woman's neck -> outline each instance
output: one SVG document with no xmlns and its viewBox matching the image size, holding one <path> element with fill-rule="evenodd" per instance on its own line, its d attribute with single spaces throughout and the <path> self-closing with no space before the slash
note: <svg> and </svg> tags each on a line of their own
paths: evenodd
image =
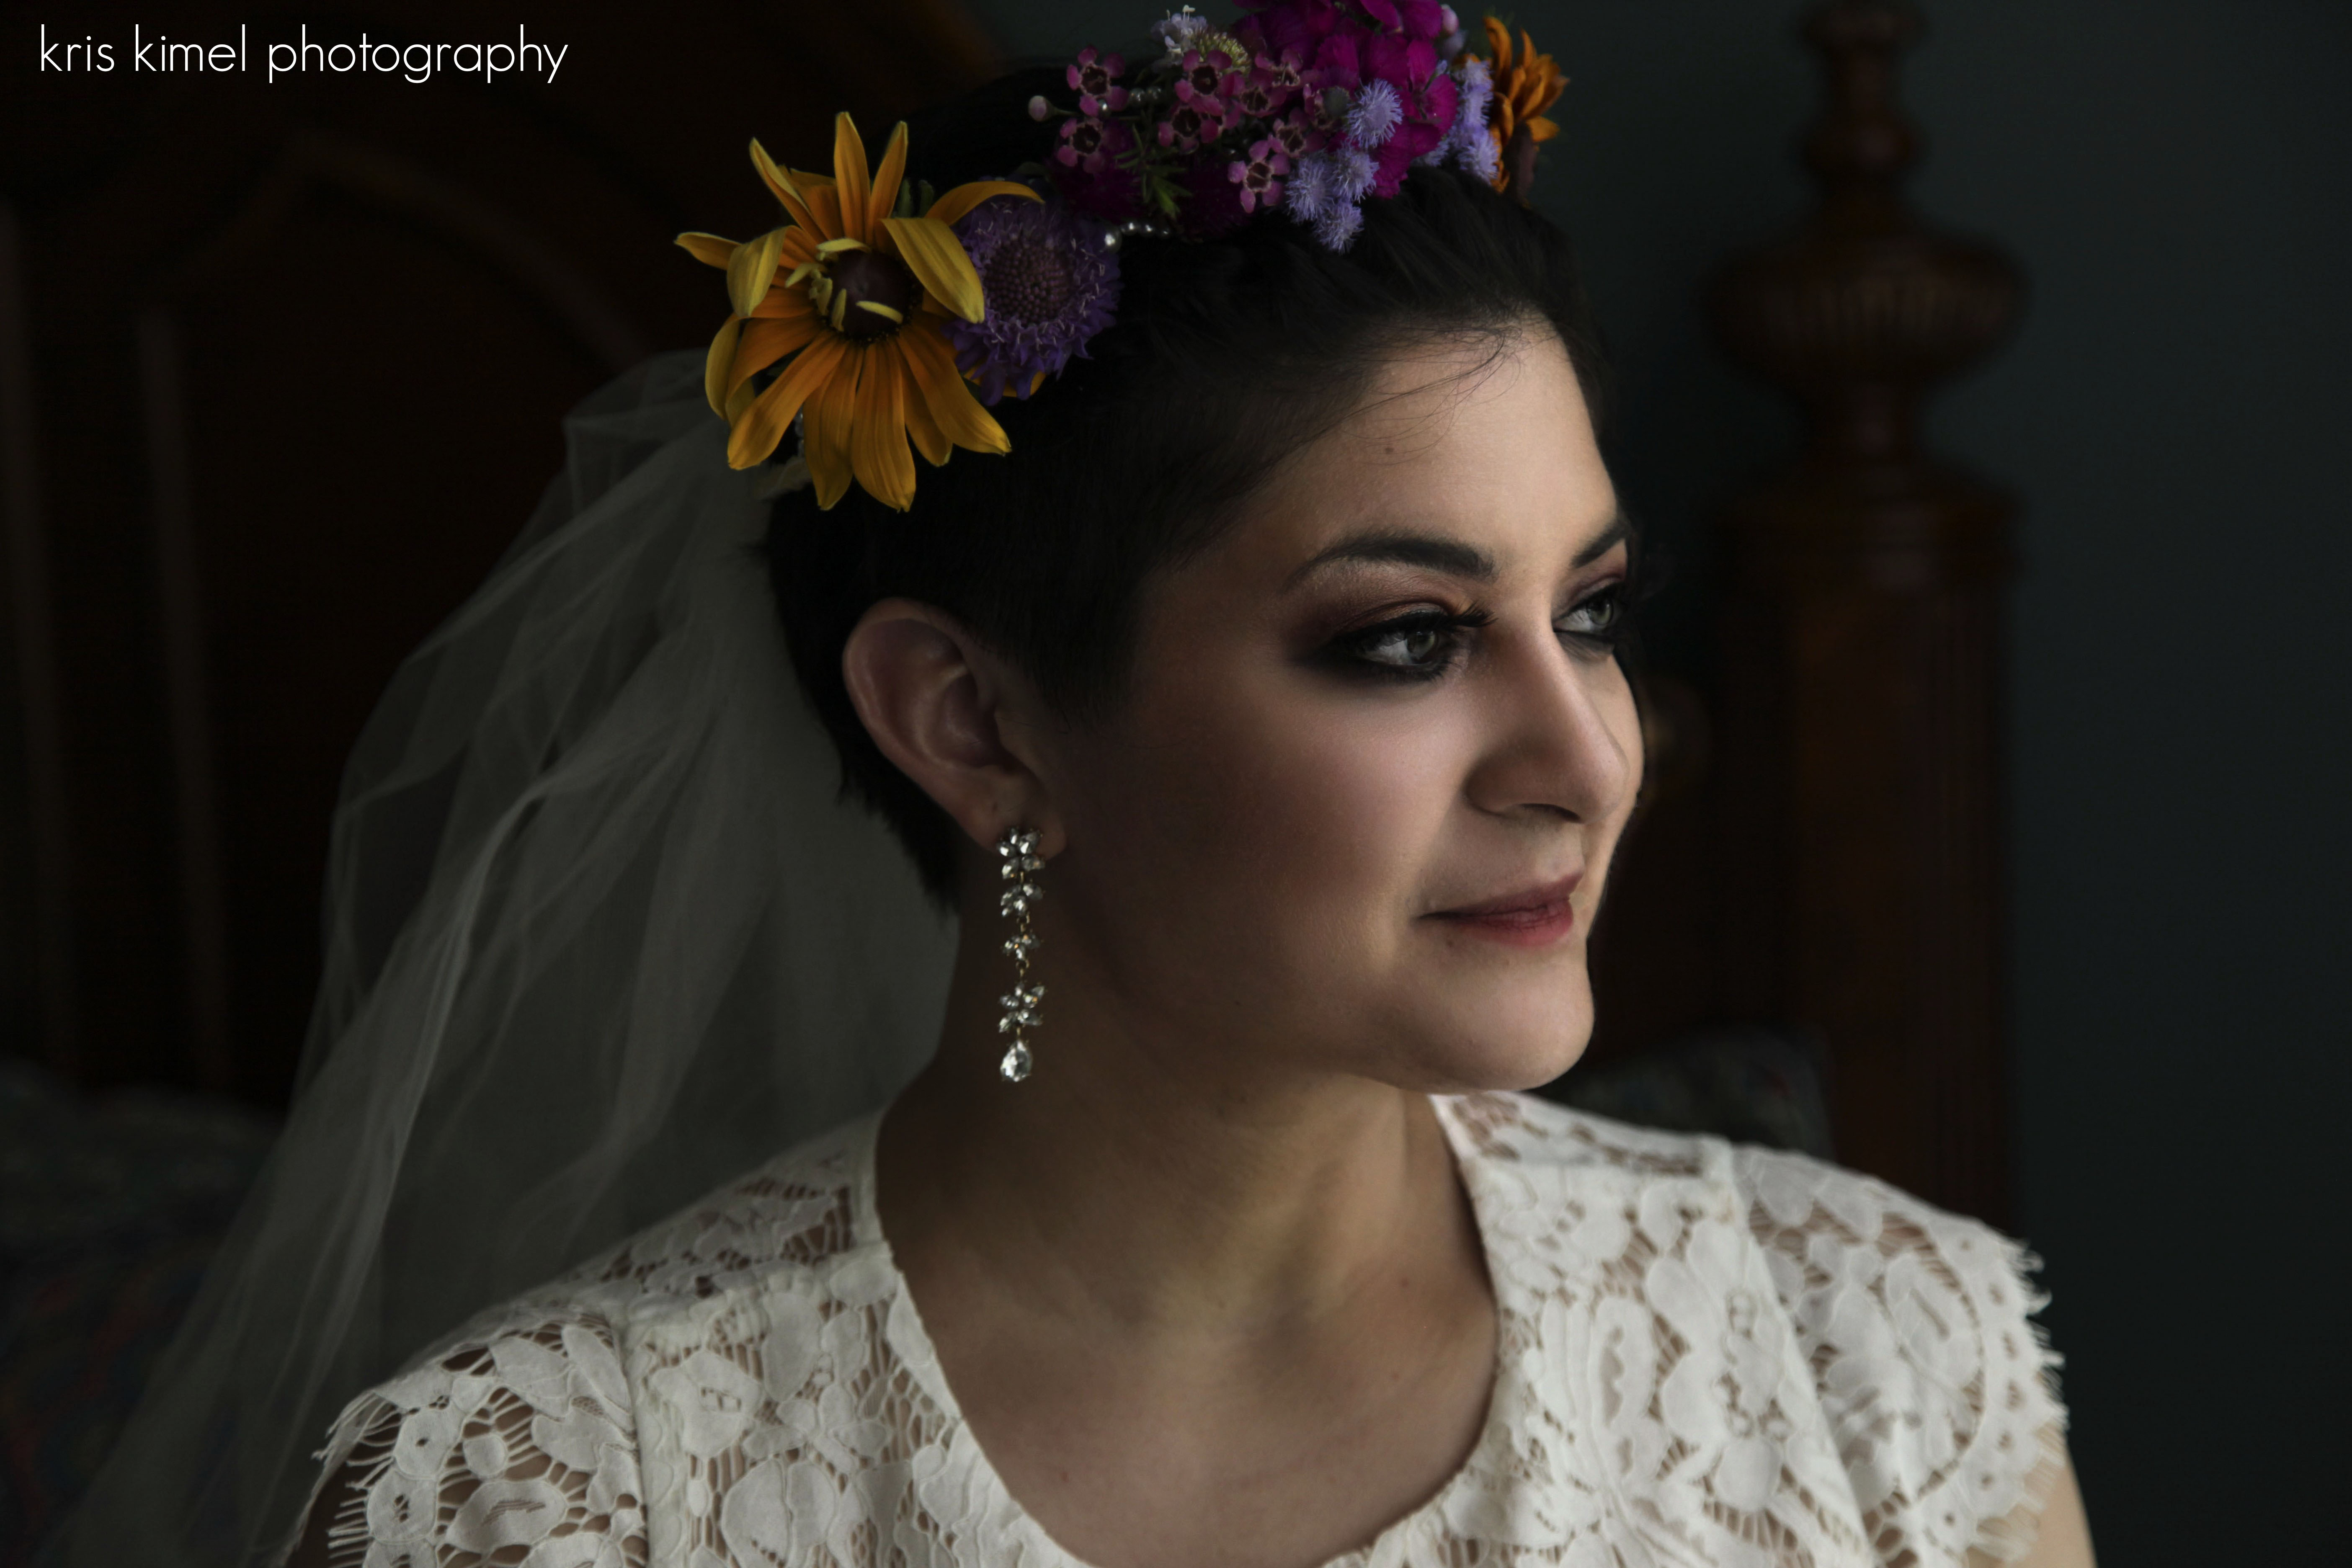
<svg viewBox="0 0 2352 1568">
<path fill-rule="evenodd" d="M 1363 1078 L 1309 1073 L 1257 1042 L 1188 1035 L 1089 984 L 1070 957 L 1055 966 L 1034 1076 L 1015 1086 L 997 1079 L 996 1005 L 1005 967 L 990 942 L 961 953 L 940 1057 L 883 1119 L 877 1155 L 881 1226 L 962 1419 L 1014 1499 L 1051 1535 L 1083 1560 L 1121 1565 L 1319 1563 L 1364 1542 L 1433 1494 L 1469 1455 L 1487 1420 L 1498 1330 L 1477 1230 L 1428 1098 Z"/>
<path fill-rule="evenodd" d="M 883 1226 L 911 1280 L 932 1277 L 1012 1295 L 1023 1310 L 1139 1336 L 1283 1338 L 1347 1316 L 1368 1290 L 1391 1288 L 1401 1276 L 1481 1263 L 1475 1231 L 1442 1129 L 1426 1096 L 1361 1078 L 1276 1067 L 1206 1041 L 1164 1038 L 1080 985 L 1056 985 L 1032 1079 L 1012 1086 L 996 1079 L 998 962 L 961 952 L 939 1058 L 886 1115 L 877 1159 Z"/>
</svg>

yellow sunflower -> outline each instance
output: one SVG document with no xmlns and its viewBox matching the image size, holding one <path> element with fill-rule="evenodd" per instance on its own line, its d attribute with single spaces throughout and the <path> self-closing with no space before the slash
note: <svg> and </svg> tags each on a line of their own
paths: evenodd
<svg viewBox="0 0 2352 1568">
<path fill-rule="evenodd" d="M 1531 141 L 1539 143 L 1557 137 L 1560 127 L 1545 113 L 1559 98 L 1567 83 L 1552 57 L 1537 52 L 1530 36 L 1522 29 L 1516 57 L 1508 27 L 1491 15 L 1484 23 L 1492 52 L 1491 72 L 1494 98 L 1490 130 L 1498 154 L 1492 184 L 1497 191 L 1507 189 L 1510 176 L 1508 151 L 1513 133 L 1524 125 Z"/>
<path fill-rule="evenodd" d="M 793 222 L 744 243 L 700 233 L 682 234 L 677 242 L 702 261 L 725 269 L 732 311 L 709 347 L 705 387 L 712 407 L 730 420 L 729 462 L 740 469 L 768 459 L 796 416 L 804 415 L 803 450 L 821 508 L 832 508 L 855 480 L 886 505 L 903 510 L 911 503 L 916 480 L 908 439 L 934 467 L 946 461 L 954 447 L 1003 454 L 1010 443 L 959 371 L 944 324 L 950 314 L 977 323 L 984 309 L 981 279 L 950 226 L 993 195 L 1037 196 L 1028 186 L 1006 182 L 975 182 L 955 187 L 917 215 L 911 191 L 902 191 L 908 133 L 901 122 L 871 178 L 862 142 L 846 112 L 836 118 L 834 177 L 785 171 L 753 140 L 751 161 Z M 764 390 L 754 391 L 751 377 L 789 356 L 795 356 Z"/>
</svg>

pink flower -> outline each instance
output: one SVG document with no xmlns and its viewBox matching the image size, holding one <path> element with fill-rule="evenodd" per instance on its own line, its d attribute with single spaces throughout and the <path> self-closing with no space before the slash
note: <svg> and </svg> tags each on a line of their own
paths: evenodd
<svg viewBox="0 0 2352 1568">
<path fill-rule="evenodd" d="M 1395 195 L 1401 187 L 1413 160 L 1420 154 L 1412 150 L 1412 142 L 1403 131 L 1374 153 L 1373 174 L 1370 189 L 1372 195 L 1385 198 Z M 1428 145 L 1434 146 L 1433 137 Z"/>
<path fill-rule="evenodd" d="M 1451 72 L 1439 72 L 1424 89 L 1413 118 L 1435 129 L 1441 136 L 1454 125 L 1460 107 L 1460 83 Z"/>
<path fill-rule="evenodd" d="M 1438 63 L 1433 44 L 1425 39 L 1412 39 L 1384 35 L 1370 40 L 1363 56 L 1363 75 L 1385 79 L 1399 89 L 1400 94 L 1411 99 L 1436 73 Z"/>
<path fill-rule="evenodd" d="M 1435 40 L 1456 29 L 1459 24 L 1452 8 L 1437 0 L 1402 0 L 1400 6 L 1402 16 L 1403 30 L 1410 36 Z"/>
<path fill-rule="evenodd" d="M 1313 58 L 1318 43 L 1341 24 L 1335 0 L 1243 0 L 1243 9 L 1255 13 L 1244 28 L 1262 36 L 1270 52 L 1291 51 L 1303 60 Z"/>
<path fill-rule="evenodd" d="M 1203 99 L 1217 100 L 1219 107 L 1213 112 L 1223 113 L 1223 101 L 1234 96 L 1243 86 L 1243 74 L 1234 68 L 1234 62 L 1221 49 L 1206 52 L 1193 48 L 1183 56 L 1175 89 L 1178 100 L 1188 103 Z"/>
<path fill-rule="evenodd" d="M 1317 49 L 1309 82 L 1319 88 L 1338 87 L 1350 93 L 1360 87 L 1364 74 L 1357 38 L 1351 34 L 1335 33 L 1321 41 Z"/>
<path fill-rule="evenodd" d="M 1099 173 L 1120 148 L 1116 144 L 1124 139 L 1117 128 L 1097 118 L 1070 118 L 1059 128 L 1063 144 L 1055 151 L 1054 157 L 1066 167 L 1076 167 L 1090 174 Z"/>
<path fill-rule="evenodd" d="M 1123 58 L 1116 54 L 1104 56 L 1091 47 L 1083 49 L 1066 73 L 1068 86 L 1079 93 L 1079 112 L 1088 119 L 1097 119 L 1107 110 L 1119 110 L 1126 106 L 1129 95 L 1127 88 L 1115 85 L 1115 79 L 1125 72 Z"/>
<path fill-rule="evenodd" d="M 1203 97 L 1178 104 L 1158 126 L 1158 140 L 1162 147 L 1171 147 L 1180 152 L 1190 152 L 1205 141 L 1213 141 L 1224 129 L 1223 107 L 1215 99 Z"/>
<path fill-rule="evenodd" d="M 1325 136 L 1316 128 L 1307 110 L 1302 107 L 1294 110 L 1271 128 L 1273 135 L 1288 159 L 1294 163 L 1324 145 Z"/>
<path fill-rule="evenodd" d="M 1241 187 L 1238 199 L 1244 213 L 1254 211 L 1262 205 L 1269 209 L 1278 205 L 1282 195 L 1281 177 L 1288 173 L 1288 158 L 1276 139 L 1268 136 L 1250 147 L 1248 159 L 1230 163 L 1229 179 Z"/>
<path fill-rule="evenodd" d="M 1261 59 L 1233 100 L 1244 119 L 1271 119 L 1295 97 L 1299 88 L 1299 78 L 1295 67 L 1286 68 Z"/>
</svg>

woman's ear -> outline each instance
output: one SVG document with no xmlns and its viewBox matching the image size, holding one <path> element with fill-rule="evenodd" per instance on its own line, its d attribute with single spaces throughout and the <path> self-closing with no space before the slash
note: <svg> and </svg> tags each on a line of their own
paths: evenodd
<svg viewBox="0 0 2352 1568">
<path fill-rule="evenodd" d="M 845 685 L 861 721 L 882 752 L 950 816 L 976 845 L 986 847 L 1013 826 L 1035 829 L 1048 856 L 1059 850 L 1060 825 L 1026 737 L 1036 732 L 1028 721 L 1037 703 L 1028 680 L 984 647 L 954 617 L 913 599 L 889 598 L 871 605 L 850 634 L 842 653 Z"/>
</svg>

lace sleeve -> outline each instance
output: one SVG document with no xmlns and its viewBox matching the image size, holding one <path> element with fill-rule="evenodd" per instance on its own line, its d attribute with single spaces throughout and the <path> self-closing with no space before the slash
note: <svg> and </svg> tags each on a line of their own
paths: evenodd
<svg viewBox="0 0 2352 1568">
<path fill-rule="evenodd" d="M 331 1568 L 635 1568 L 647 1557 L 634 1417 L 612 1328 L 604 1319 L 584 1311 L 557 1310 L 512 1317 L 491 1331 L 468 1336 L 420 1367 L 359 1397 L 338 1420 L 322 1458 L 322 1477 L 346 1476 L 352 1483 L 334 1500 L 325 1532 Z"/>
<path fill-rule="evenodd" d="M 1971 1549 L 2005 1563 L 2024 1555 L 2063 1460 L 2064 1414 L 2053 1381 L 2059 1360 L 2031 1317 L 2046 1300 L 2026 1279 L 2038 1263 L 2017 1244 L 1974 1221 L 1946 1214 L 1874 1180 L 1800 1156 L 1744 1148 L 1735 1153 L 1735 1173 L 1756 1236 L 1810 1363 L 1868 1535 L 1885 1563 L 1962 1564 Z"/>
</svg>

